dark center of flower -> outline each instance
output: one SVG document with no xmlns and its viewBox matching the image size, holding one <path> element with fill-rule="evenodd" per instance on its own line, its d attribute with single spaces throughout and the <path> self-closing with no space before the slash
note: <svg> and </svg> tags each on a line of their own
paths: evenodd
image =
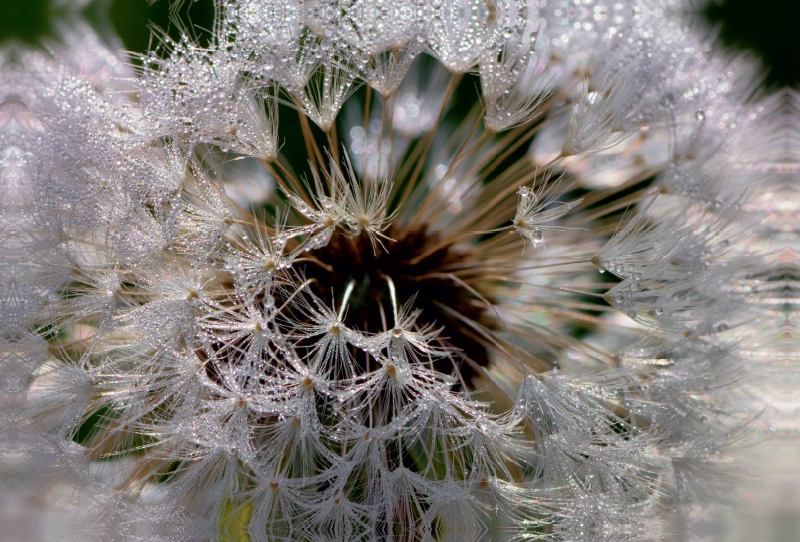
<svg viewBox="0 0 800 542">
<path fill-rule="evenodd" d="M 454 373 L 454 362 L 465 381 L 469 383 L 477 373 L 464 357 L 481 366 L 489 365 L 489 356 L 483 338 L 468 322 L 476 322 L 491 329 L 493 321 L 486 313 L 485 307 L 469 291 L 447 276 L 453 269 L 468 266 L 473 255 L 450 246 L 438 247 L 441 237 L 436 233 L 425 230 L 405 232 L 391 227 L 385 233 L 395 241 L 385 242 L 386 250 L 374 251 L 368 236 L 362 235 L 352 239 L 342 235 L 334 235 L 329 244 L 310 253 L 311 258 L 302 270 L 307 279 L 315 279 L 310 287 L 316 295 L 326 303 L 334 303 L 338 309 L 341 303 L 341 296 L 351 281 L 356 283 L 349 299 L 345 322 L 348 327 L 372 333 L 393 329 L 393 336 L 399 338 L 403 331 L 394 327 L 390 291 L 385 277 L 390 277 L 395 284 L 398 304 L 401 305 L 416 295 L 413 307 L 422 311 L 415 323 L 420 327 L 430 324 L 443 329 L 439 335 L 441 344 L 455 348 L 454 360 L 442 359 L 434 361 L 434 368 L 446 374 Z"/>
</svg>

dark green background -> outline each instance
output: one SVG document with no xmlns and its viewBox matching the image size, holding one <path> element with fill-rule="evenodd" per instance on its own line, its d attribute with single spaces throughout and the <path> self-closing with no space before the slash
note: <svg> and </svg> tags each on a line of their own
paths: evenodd
<svg viewBox="0 0 800 542">
<path fill-rule="evenodd" d="M 729 48 L 755 52 L 769 69 L 766 82 L 770 86 L 788 84 L 800 87 L 800 0 L 721 0 L 712 4 L 702 16 L 719 30 L 718 39 Z M 170 0 L 96 0 L 87 17 L 99 28 L 109 24 L 121 38 L 127 49 L 141 52 L 147 50 L 149 42 L 148 25 L 153 24 L 164 29 L 175 28 L 170 22 Z M 14 37 L 29 43 L 41 43 L 43 36 L 55 37 L 52 21 L 69 16 L 50 7 L 50 0 L 0 0 L 0 41 Z M 210 29 L 213 14 L 212 0 L 184 0 L 180 10 L 183 19 L 189 18 L 196 27 Z"/>
</svg>

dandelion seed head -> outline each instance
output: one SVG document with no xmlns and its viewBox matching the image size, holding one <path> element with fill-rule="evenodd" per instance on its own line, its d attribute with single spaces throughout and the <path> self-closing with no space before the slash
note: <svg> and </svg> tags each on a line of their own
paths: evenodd
<svg viewBox="0 0 800 542">
<path fill-rule="evenodd" d="M 250 0 L 221 0 L 210 46 L 161 38 L 159 54 L 142 55 L 134 100 L 107 100 L 84 78 L 43 59 L 29 61 L 44 84 L 10 102 L 23 143 L 10 168 L 47 202 L 26 227 L 35 234 L 23 253 L 58 262 L 45 271 L 33 266 L 26 287 L 38 302 L 15 327 L 43 342 L 41 359 L 27 372 L 40 403 L 30 405 L 31 417 L 57 439 L 81 440 L 95 465 L 110 457 L 134 462 L 113 485 L 133 503 L 150 488 L 162 495 L 166 517 L 199 518 L 215 535 L 244 523 L 250 539 L 368 540 L 373 539 L 452 540 L 626 537 L 654 511 L 711 498 L 717 476 L 696 474 L 725 440 L 709 437 L 726 371 L 738 364 L 728 337 L 739 333 L 740 279 L 752 261 L 726 247 L 737 244 L 741 192 L 712 180 L 715 165 L 734 171 L 746 117 L 733 89 L 736 75 L 721 75 L 699 40 L 645 9 L 630 14 L 630 4 L 454 1 L 281 3 Z M 246 161 L 280 187 L 261 202 L 233 201 L 227 190 L 227 160 Z M 611 174 L 591 176 L 603 162 Z M 465 107 L 466 89 L 479 91 Z"/>
</svg>

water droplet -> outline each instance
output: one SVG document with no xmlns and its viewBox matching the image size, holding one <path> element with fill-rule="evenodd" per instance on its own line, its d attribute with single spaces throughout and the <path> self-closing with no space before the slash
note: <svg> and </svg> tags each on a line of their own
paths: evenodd
<svg viewBox="0 0 800 542">
<path fill-rule="evenodd" d="M 704 111 L 700 110 L 697 110 L 695 114 L 696 119 L 701 121 L 704 120 L 706 115 Z"/>
<path fill-rule="evenodd" d="M 523 186 L 518 189 L 517 193 L 522 199 L 526 199 L 530 197 L 535 197 L 534 194 L 533 190 L 529 187 L 525 186 Z"/>
</svg>

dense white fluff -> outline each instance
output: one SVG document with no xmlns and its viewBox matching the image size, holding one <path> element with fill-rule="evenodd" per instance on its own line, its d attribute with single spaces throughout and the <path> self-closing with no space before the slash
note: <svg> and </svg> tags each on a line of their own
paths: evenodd
<svg viewBox="0 0 800 542">
<path fill-rule="evenodd" d="M 779 105 L 741 101 L 747 63 L 715 59 L 668 1 L 584 2 L 455 0 L 275 2 L 271 0 L 216 0 L 217 16 L 208 47 L 164 36 L 125 81 L 103 83 L 104 66 L 20 50 L 0 88 L 0 261 L 1 429 L 4 462 L 15 453 L 35 458 L 63 483 L 34 476 L 30 491 L 55 500 L 48 510 L 61 518 L 75 508 L 63 499 L 68 483 L 85 505 L 74 526 L 86 540 L 510 541 L 666 539 L 681 515 L 724 496 L 730 487 L 718 456 L 742 444 L 753 405 L 730 405 L 745 362 L 760 348 L 746 329 L 778 310 L 770 285 L 793 258 L 762 258 L 790 228 L 764 231 L 765 219 L 788 210 L 774 195 L 747 193 L 766 153 L 778 188 L 796 156 L 752 144 Z M 277 188 L 262 199 L 231 195 L 234 177 L 257 171 Z"/>
</svg>

